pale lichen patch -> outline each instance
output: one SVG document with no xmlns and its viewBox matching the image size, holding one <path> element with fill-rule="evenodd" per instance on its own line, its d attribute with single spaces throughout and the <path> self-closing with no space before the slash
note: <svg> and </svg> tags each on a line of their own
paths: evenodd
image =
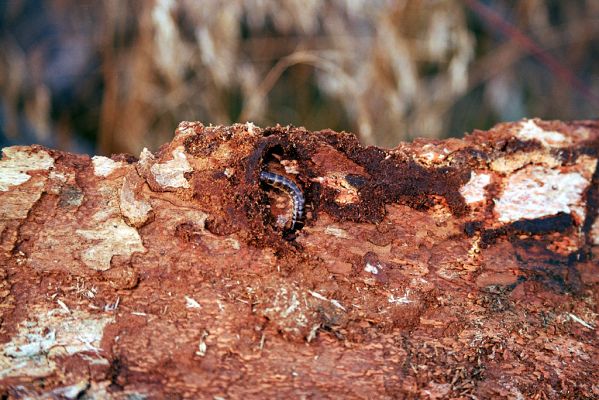
<svg viewBox="0 0 599 400">
<path fill-rule="evenodd" d="M 116 170 L 124 166 L 124 163 L 115 161 L 107 157 L 101 156 L 95 156 L 91 158 L 94 169 L 94 175 L 101 177 L 106 177 L 112 174 Z"/>
<path fill-rule="evenodd" d="M 3 157 L 0 161 L 0 191 L 8 191 L 10 187 L 20 185 L 28 181 L 32 177 L 26 172 L 38 170 L 48 170 L 54 166 L 54 160 L 47 151 L 31 149 L 27 147 L 14 146 L 2 149 Z"/>
<path fill-rule="evenodd" d="M 151 166 L 150 170 L 154 177 L 154 178 L 159 185 L 166 188 L 188 188 L 191 186 L 185 177 L 185 173 L 194 171 L 188 161 L 183 147 L 179 145 L 172 153 L 173 159 L 163 163 L 156 163 Z"/>
<path fill-rule="evenodd" d="M 467 204 L 477 203 L 485 200 L 486 194 L 485 188 L 491 181 L 491 175 L 484 173 L 478 173 L 472 170 L 470 179 L 467 184 L 460 188 L 460 193 L 464 198 Z"/>
<path fill-rule="evenodd" d="M 569 172 L 563 173 L 557 170 L 549 169 L 538 166 L 529 166 L 515 173 L 509 177 L 500 198 L 495 200 L 495 211 L 500 222 L 511 222 L 523 219 L 533 219 L 557 214 L 561 212 L 569 213 L 573 211 L 577 213 L 584 212 L 581 206 L 583 193 L 590 183 L 580 172 Z M 585 216 L 579 215 L 582 220 Z"/>
<path fill-rule="evenodd" d="M 81 259 L 85 265 L 94 270 L 103 271 L 110 269 L 110 263 L 113 256 L 118 255 L 129 257 L 136 252 L 146 252 L 137 230 L 129 226 L 121 219 L 115 218 L 98 225 L 96 229 L 79 229 L 75 232 L 85 239 L 95 242 L 95 244 L 83 250 L 81 254 Z"/>
<path fill-rule="evenodd" d="M 52 373 L 56 367 L 55 358 L 73 355 L 82 352 L 92 351 L 98 353 L 106 324 L 114 322 L 114 316 L 93 316 L 82 311 L 76 310 L 70 313 L 50 311 L 39 311 L 35 313 L 35 319 L 21 323 L 17 332 L 9 342 L 0 345 L 0 378 L 19 376 L 26 370 L 28 376 L 46 376 Z"/>
<path fill-rule="evenodd" d="M 548 147 L 563 147 L 571 144 L 571 138 L 559 132 L 545 130 L 536 124 L 535 120 L 526 120 L 521 122 L 520 127 L 516 134 L 517 138 L 527 141 L 532 140 L 536 140 Z"/>
</svg>

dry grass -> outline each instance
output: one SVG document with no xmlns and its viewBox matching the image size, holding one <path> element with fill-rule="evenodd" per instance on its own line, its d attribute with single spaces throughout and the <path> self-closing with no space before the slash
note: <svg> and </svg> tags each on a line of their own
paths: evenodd
<svg viewBox="0 0 599 400">
<path fill-rule="evenodd" d="M 491 3 L 502 21 L 516 28 L 510 31 L 476 11 L 476 1 L 438 0 L 385 1 L 351 0 L 255 0 L 215 1 L 174 0 L 83 2 L 72 0 L 50 0 L 40 9 L 34 1 L 16 0 L 0 6 L 2 22 L 0 37 L 1 144 L 36 142 L 77 151 L 138 153 L 144 145 L 154 149 L 167 140 L 179 120 L 199 120 L 217 125 L 249 120 L 261 125 L 294 123 L 312 129 L 330 128 L 356 132 L 365 143 L 388 146 L 416 136 L 441 137 L 527 116 L 567 119 L 596 117 L 594 93 L 599 93 L 599 78 L 596 56 L 599 45 L 599 4 L 595 1 L 499 1 Z"/>
</svg>

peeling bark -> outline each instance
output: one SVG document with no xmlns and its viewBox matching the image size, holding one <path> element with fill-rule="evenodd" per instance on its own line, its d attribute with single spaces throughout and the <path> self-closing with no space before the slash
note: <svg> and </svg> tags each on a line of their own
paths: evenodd
<svg viewBox="0 0 599 400">
<path fill-rule="evenodd" d="M 145 149 L 138 160 L 130 156 L 90 157 L 57 152 L 37 146 L 5 148 L 0 163 L 0 393 L 11 398 L 278 398 L 282 397 L 419 398 L 599 398 L 598 310 L 599 256 L 599 121 L 566 122 L 526 120 L 499 125 L 487 132 L 477 131 L 461 140 L 420 140 L 388 150 L 361 146 L 351 134 L 279 126 L 261 129 L 251 124 L 218 127 L 182 122 L 172 141 L 153 154 Z M 307 204 L 303 229 L 290 230 L 292 199 L 284 192 L 260 183 L 260 171 L 271 171 L 294 181 L 302 190 Z"/>
</svg>

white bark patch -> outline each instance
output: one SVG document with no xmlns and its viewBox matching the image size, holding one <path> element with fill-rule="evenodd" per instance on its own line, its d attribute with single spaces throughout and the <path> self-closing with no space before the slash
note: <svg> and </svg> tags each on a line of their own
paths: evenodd
<svg viewBox="0 0 599 400">
<path fill-rule="evenodd" d="M 94 175 L 102 177 L 106 177 L 113 173 L 115 170 L 124 166 L 124 163 L 115 161 L 107 157 L 101 156 L 92 156 L 92 161 L 94 169 Z"/>
<path fill-rule="evenodd" d="M 195 127 L 199 127 L 203 126 L 199 123 L 191 122 L 187 121 L 183 121 L 179 123 L 179 124 L 176 131 L 177 138 L 191 136 L 195 135 Z"/>
<path fill-rule="evenodd" d="M 496 200 L 495 209 L 499 222 L 511 222 L 523 219 L 533 219 L 556 214 L 560 212 L 570 213 L 574 210 L 577 214 L 584 213 L 582 205 L 582 194 L 591 182 L 578 172 L 562 173 L 556 170 L 550 170 L 537 166 L 529 166 L 511 175 L 508 180 L 500 199 Z M 583 219 L 585 215 L 578 215 Z"/>
<path fill-rule="evenodd" d="M 315 298 L 320 300 L 329 302 L 330 303 L 337 308 L 342 309 L 340 310 L 346 311 L 346 308 L 340 304 L 338 300 L 334 299 L 329 299 L 326 297 L 317 292 L 312 291 L 308 291 L 309 294 Z"/>
<path fill-rule="evenodd" d="M 433 164 L 434 163 L 438 163 L 442 161 L 446 158 L 446 156 L 445 152 L 442 153 L 435 151 L 436 149 L 434 150 L 430 150 L 423 153 L 418 158 L 420 161 L 424 160 L 427 165 Z M 428 145 L 424 145 L 423 149 L 428 149 L 432 147 Z"/>
<path fill-rule="evenodd" d="M 193 170 L 187 159 L 183 146 L 178 146 L 172 153 L 173 159 L 163 163 L 155 163 L 150 169 L 157 183 L 163 187 L 180 188 L 188 188 L 191 186 L 184 175 L 187 172 L 192 172 Z"/>
<path fill-rule="evenodd" d="M 37 180 L 28 187 L 21 189 L 17 187 L 14 189 L 2 194 L 2 200 L 0 203 L 0 220 L 7 219 L 21 219 L 26 218 L 32 206 L 39 200 L 44 189 L 45 184 L 44 180 Z"/>
<path fill-rule="evenodd" d="M 76 399 L 91 385 L 87 379 L 84 379 L 72 385 L 57 388 L 48 393 L 44 393 L 44 395 L 42 398 L 46 399 L 57 398 Z"/>
<path fill-rule="evenodd" d="M 411 289 L 406 289 L 405 293 L 404 295 L 400 297 L 396 297 L 395 295 L 391 294 L 388 296 L 388 302 L 392 304 L 398 304 L 396 305 L 403 304 L 409 304 L 413 302 L 414 301 L 409 298 L 410 290 Z"/>
<path fill-rule="evenodd" d="M 532 164 L 542 165 L 548 168 L 554 168 L 562 166 L 562 162 L 554 157 L 551 153 L 546 150 L 541 151 L 523 152 L 512 153 L 494 160 L 491 162 L 490 166 L 493 171 L 507 175 L 527 165 Z"/>
<path fill-rule="evenodd" d="M 27 371 L 27 376 L 46 376 L 52 373 L 56 367 L 54 359 L 58 357 L 70 356 L 80 352 L 99 352 L 105 326 L 114 321 L 114 316 L 93 316 L 87 313 L 77 310 L 67 314 L 61 310 L 53 310 L 48 312 L 42 311 L 35 314 L 36 320 L 21 322 L 18 332 L 13 336 L 11 341 L 0 345 L 0 378 L 23 375 L 23 371 Z M 94 356 L 99 359 L 99 355 Z"/>
<path fill-rule="evenodd" d="M 330 173 L 328 176 L 315 178 L 312 181 L 318 182 L 322 185 L 334 189 L 337 193 L 335 199 L 335 203 L 342 205 L 360 202 L 358 190 L 346 180 L 346 175 L 338 173 Z"/>
<path fill-rule="evenodd" d="M 17 146 L 2 148 L 3 157 L 0 161 L 0 191 L 8 191 L 11 186 L 18 186 L 28 181 L 32 177 L 26 172 L 38 170 L 48 170 L 54 166 L 54 159 L 46 152 L 42 150 L 34 150 L 27 147 Z"/>
<path fill-rule="evenodd" d="M 370 273 L 374 275 L 377 275 L 379 272 L 378 267 L 377 265 L 373 265 L 369 263 L 366 263 L 366 265 L 364 269 L 364 271 Z"/>
<path fill-rule="evenodd" d="M 348 232 L 343 229 L 335 226 L 327 226 L 324 231 L 327 235 L 335 236 L 341 238 L 347 239 L 348 238 L 349 238 Z"/>
<path fill-rule="evenodd" d="M 567 136 L 561 133 L 554 131 L 546 131 L 537 125 L 534 120 L 526 120 L 521 123 L 520 130 L 517 132 L 516 137 L 522 140 L 528 141 L 529 140 L 536 140 L 542 143 L 543 145 L 551 147 L 561 147 L 571 145 L 571 139 Z"/>
<path fill-rule="evenodd" d="M 418 162 L 423 165 L 430 166 L 443 162 L 451 152 L 450 150 L 446 148 L 432 143 L 427 144 L 423 145 L 421 151 L 413 156 L 414 160 Z"/>
<path fill-rule="evenodd" d="M 246 122 L 246 124 L 245 124 L 247 132 L 251 134 L 252 135 L 254 135 L 254 129 L 258 128 L 256 126 L 253 122 Z"/>
<path fill-rule="evenodd" d="M 123 187 L 120 198 L 120 205 L 122 214 L 127 218 L 132 226 L 138 227 L 143 225 L 148 220 L 149 214 L 152 208 L 148 201 L 135 199 L 134 192 L 128 188 Z"/>
<path fill-rule="evenodd" d="M 119 218 L 120 220 L 121 212 L 119 206 L 119 194 L 117 188 L 117 182 L 107 181 L 103 181 L 96 187 L 96 193 L 99 194 L 103 202 L 103 207 L 96 208 L 96 212 L 92 215 L 91 219 L 95 224 L 100 224 L 110 219 Z"/>
<path fill-rule="evenodd" d="M 185 295 L 186 303 L 186 307 L 190 309 L 197 308 L 201 308 L 200 304 L 194 299 L 192 297 L 186 296 Z"/>
<path fill-rule="evenodd" d="M 468 183 L 461 188 L 460 189 L 460 193 L 464 198 L 467 204 L 475 203 L 480 202 L 485 200 L 486 193 L 485 188 L 490 182 L 491 178 L 489 174 L 481 173 L 477 173 L 474 171 L 471 172 L 471 177 Z"/>
<path fill-rule="evenodd" d="M 151 204 L 145 199 L 140 199 L 136 198 L 136 188 L 142 185 L 136 185 L 132 178 L 127 176 L 123 181 L 123 184 L 120 193 L 120 209 L 122 214 L 133 227 L 141 227 L 148 219 L 152 210 Z"/>
<path fill-rule="evenodd" d="M 280 162 L 283 166 L 287 174 L 297 175 L 300 173 L 299 169 L 299 165 L 297 161 L 298 160 L 281 160 Z"/>
<path fill-rule="evenodd" d="M 114 255 L 120 255 L 130 257 L 134 252 L 146 252 L 137 230 L 129 226 L 121 219 L 114 218 L 98 225 L 98 229 L 90 229 L 88 230 L 80 229 L 75 232 L 85 239 L 95 242 L 95 244 L 82 251 L 81 258 L 85 265 L 94 270 L 103 271 L 110 269 L 110 264 L 111 260 Z"/>
<path fill-rule="evenodd" d="M 53 170 L 53 171 L 50 172 L 49 177 L 50 179 L 63 184 L 67 182 L 68 178 L 63 172 Z"/>
<path fill-rule="evenodd" d="M 304 294 L 292 288 L 281 287 L 277 290 L 273 300 L 269 307 L 264 310 L 264 314 L 268 316 L 271 320 L 287 320 L 285 326 L 284 330 L 291 331 L 298 331 L 298 327 L 303 327 L 307 326 L 308 320 L 306 313 L 308 304 Z"/>
<path fill-rule="evenodd" d="M 241 247 L 239 241 L 233 238 L 226 238 L 225 241 L 228 244 L 235 250 L 240 250 Z"/>
<path fill-rule="evenodd" d="M 141 153 L 140 152 L 139 163 L 140 165 L 146 167 L 150 165 L 155 159 L 154 155 L 148 149 L 144 147 Z"/>
</svg>

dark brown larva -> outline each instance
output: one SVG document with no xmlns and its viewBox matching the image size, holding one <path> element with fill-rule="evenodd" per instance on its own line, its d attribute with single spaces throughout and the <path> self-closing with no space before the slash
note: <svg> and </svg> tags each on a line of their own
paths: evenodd
<svg viewBox="0 0 599 400">
<path fill-rule="evenodd" d="M 303 193 L 299 187 L 291 180 L 283 176 L 267 171 L 262 171 L 260 174 L 260 180 L 269 185 L 280 189 L 286 192 L 291 197 L 293 205 L 291 230 L 295 230 L 297 224 L 302 222 L 304 214 L 305 200 Z"/>
</svg>

